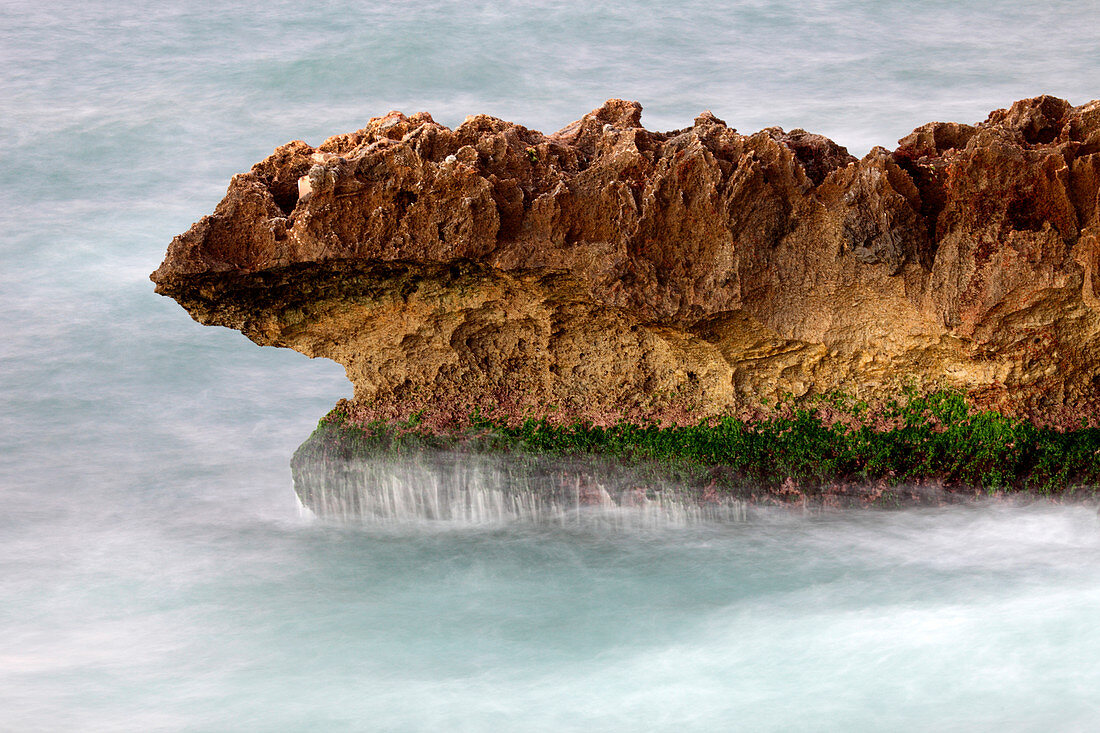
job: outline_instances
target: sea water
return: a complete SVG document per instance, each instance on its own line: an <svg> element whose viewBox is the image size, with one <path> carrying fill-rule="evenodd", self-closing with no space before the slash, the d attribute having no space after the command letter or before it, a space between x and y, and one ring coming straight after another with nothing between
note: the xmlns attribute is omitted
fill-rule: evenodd
<svg viewBox="0 0 1100 733"><path fill-rule="evenodd" d="M745 133L773 124L825 133L859 156L934 118L973 122L1021 97L1051 92L1079 104L1100 96L1100 10L1095 2L952 1L528 2L133 2L8 0L0 5L0 635L0 730L546 730L1094 730L1100 717L1100 524L1089 506L983 504L931 510L813 514L777 510L734 521L643 523L415 521L382 525L314 517L296 502L287 462L321 416L351 389L338 365L252 344L235 332L198 326L147 281L171 237L214 208L230 178L290 139L318 142L392 109L427 111L449 126L482 111L551 132L614 96L639 100L650 129L682 128L706 108Z"/></svg>

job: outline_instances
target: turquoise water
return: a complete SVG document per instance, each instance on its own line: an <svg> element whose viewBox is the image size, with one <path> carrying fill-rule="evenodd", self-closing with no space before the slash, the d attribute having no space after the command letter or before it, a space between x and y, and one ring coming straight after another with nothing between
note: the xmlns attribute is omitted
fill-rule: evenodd
<svg viewBox="0 0 1100 733"><path fill-rule="evenodd" d="M289 455L349 385L336 365L254 345L232 331L199 327L147 282L171 237L214 208L230 178L288 139L320 140L394 108L429 111L447 125L484 111L544 130L557 129L612 95L640 100L649 127L680 128L706 107L743 132L774 124L827 133L859 155L931 119L976 120L1018 98L1046 92L1080 103L1100 96L1100 10L1096 3L949 2L523 3L50 3L10 1L0 6L0 499L0 730L873 730L1094 729L1100 680L1100 524L1084 507L978 507L817 517L765 513L746 523L622 530L513 524L365 527L322 522L300 512L290 484Z"/></svg>

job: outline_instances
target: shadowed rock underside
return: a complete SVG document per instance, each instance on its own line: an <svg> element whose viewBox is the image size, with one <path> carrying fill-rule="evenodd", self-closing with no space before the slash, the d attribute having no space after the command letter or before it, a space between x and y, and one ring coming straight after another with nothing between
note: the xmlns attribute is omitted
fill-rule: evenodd
<svg viewBox="0 0 1100 733"><path fill-rule="evenodd" d="M352 411L362 418L422 415L441 426L482 410L609 422L623 417L681 422L747 410L784 395L800 399L839 389L865 398L888 397L905 385L963 388L978 405L1052 421L1095 409L1100 401L1100 204L1100 101L1076 107L1054 97L1037 97L994 112L981 124L928 123L901 140L894 152L876 147L860 161L823 136L774 128L743 136L707 112L687 129L655 133L641 128L639 104L615 99L551 136L480 114L451 131L426 115L392 113L314 147L295 140L233 180L216 211L174 239L153 278L158 292L177 299L198 322L235 328L257 343L284 347L342 363L355 387Z"/></svg>

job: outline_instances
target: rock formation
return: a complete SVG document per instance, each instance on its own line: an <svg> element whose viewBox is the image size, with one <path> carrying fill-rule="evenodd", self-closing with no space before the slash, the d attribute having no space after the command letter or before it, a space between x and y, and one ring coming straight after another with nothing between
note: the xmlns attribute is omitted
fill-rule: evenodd
<svg viewBox="0 0 1100 733"><path fill-rule="evenodd" d="M1100 403L1100 100L1080 107L1046 96L1018 102L977 125L932 122L916 129L892 152L876 147L860 161L821 135L773 128L743 136L706 111L689 128L663 133L642 128L639 104L615 99L550 136L485 115L471 116L452 131L423 114L376 117L362 130L330 138L318 147L293 141L233 180L216 211L173 240L154 280L157 292L177 299L198 322L236 328L258 344L286 347L342 363L354 385L353 406L360 416L397 417L421 410L444 423L473 409L602 420L648 417L678 421L734 412L786 395L799 399L838 389L864 397L890 396L903 386L962 388L981 405L1039 418L1092 409Z"/></svg>

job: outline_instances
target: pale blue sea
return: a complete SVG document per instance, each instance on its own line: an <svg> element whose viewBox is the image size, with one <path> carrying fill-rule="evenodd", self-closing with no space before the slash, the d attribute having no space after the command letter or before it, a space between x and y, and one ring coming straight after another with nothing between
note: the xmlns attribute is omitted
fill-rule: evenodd
<svg viewBox="0 0 1100 733"><path fill-rule="evenodd" d="M391 109L429 112L446 125L482 111L552 132L613 96L640 100L649 128L681 128L707 108L744 133L775 124L825 133L859 155L935 118L973 122L1021 97L1051 92L1079 104L1100 96L1100 2L983 1L497 2L135 2L2 0L0 21L0 731L1090 731L1100 729L1100 526L1093 507L1033 505L817 515L765 512L746 521L637 529L510 524L410 523L382 528L318 520L298 509L287 461L348 385L338 365L254 345L235 332L198 326L147 281L171 238L216 206L230 178L291 138L317 143Z"/></svg>

